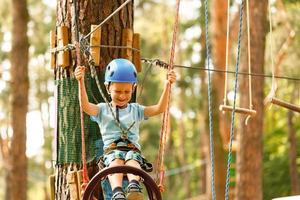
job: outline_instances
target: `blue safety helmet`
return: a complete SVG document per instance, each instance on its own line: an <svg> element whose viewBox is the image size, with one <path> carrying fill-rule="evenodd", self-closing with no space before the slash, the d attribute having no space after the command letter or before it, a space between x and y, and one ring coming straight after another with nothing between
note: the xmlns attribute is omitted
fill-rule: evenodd
<svg viewBox="0 0 300 200"><path fill-rule="evenodd" d="M107 84L111 82L116 82L133 83L133 84L137 83L137 74L136 69L133 63L130 61L126 59L120 58L112 60L108 65L107 64L105 75L105 84Z"/></svg>

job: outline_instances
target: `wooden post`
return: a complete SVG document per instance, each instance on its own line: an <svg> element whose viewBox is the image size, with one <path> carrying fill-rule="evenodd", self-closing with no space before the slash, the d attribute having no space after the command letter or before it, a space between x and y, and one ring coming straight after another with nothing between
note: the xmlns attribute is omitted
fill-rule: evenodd
<svg viewBox="0 0 300 200"><path fill-rule="evenodd" d="M271 103L288 109L299 113L300 111L300 107L296 105L286 102L274 97L271 98Z"/></svg>
<svg viewBox="0 0 300 200"><path fill-rule="evenodd" d="M67 182L69 186L70 190L70 200L80 200L80 196L78 188L81 186L78 186L77 177L77 171L69 171L67 175Z"/></svg>
<svg viewBox="0 0 300 200"><path fill-rule="evenodd" d="M134 33L133 38L133 48L137 50L134 50L133 53L133 64L135 65L137 72L141 72L141 63L140 46L140 34L136 33ZM138 50L140 51L137 51Z"/></svg>
<svg viewBox="0 0 300 200"><path fill-rule="evenodd" d="M50 30L50 46L51 50L55 48L56 46L56 32L52 30L51 32ZM56 52L51 52L50 61L50 63L51 69L55 69L56 63Z"/></svg>
<svg viewBox="0 0 300 200"><path fill-rule="evenodd" d="M130 29L123 29L122 32L122 46L127 47L132 47L133 31ZM132 49L128 48L123 48L125 49L122 49L121 53L121 57L129 60L132 60Z"/></svg>
<svg viewBox="0 0 300 200"><path fill-rule="evenodd" d="M55 200L55 175L50 175L49 178L50 193L50 200Z"/></svg>
<svg viewBox="0 0 300 200"><path fill-rule="evenodd" d="M101 27L100 27L92 33L90 37L90 43L91 49L90 47L90 52L95 64L95 66L99 66L100 64L100 57L101 57L100 53L101 35ZM91 25L91 31L93 31L97 26L98 25Z"/></svg>
<svg viewBox="0 0 300 200"><path fill-rule="evenodd" d="M61 47L68 45L69 41L69 38L68 27L64 26L61 26L57 28L57 47L63 48ZM70 51L59 51L57 57L58 66L62 67L64 68L69 66L70 64Z"/></svg>
<svg viewBox="0 0 300 200"><path fill-rule="evenodd" d="M78 192L80 195L81 197L81 188L82 190L81 186L83 182L83 170L78 170L77 173L77 178Z"/></svg>

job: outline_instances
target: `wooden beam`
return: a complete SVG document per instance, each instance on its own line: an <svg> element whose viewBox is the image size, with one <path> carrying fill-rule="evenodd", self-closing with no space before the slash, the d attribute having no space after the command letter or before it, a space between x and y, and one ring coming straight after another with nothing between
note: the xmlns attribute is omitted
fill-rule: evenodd
<svg viewBox="0 0 300 200"><path fill-rule="evenodd" d="M66 46L69 42L69 36L68 27L66 26L59 26L57 29L57 46L62 48L62 47ZM59 51L57 55L57 58L58 66L65 68L69 66L70 66L70 51Z"/></svg>
<svg viewBox="0 0 300 200"><path fill-rule="evenodd" d="M55 175L51 175L49 176L49 180L50 194L50 200L55 200Z"/></svg>
<svg viewBox="0 0 300 200"><path fill-rule="evenodd" d="M245 108L235 107L235 112L237 113L249 115L254 116L256 115L256 111L254 110ZM233 111L233 106L224 105L220 105L219 108L219 110L224 112L227 111Z"/></svg>
<svg viewBox="0 0 300 200"><path fill-rule="evenodd" d="M277 105L288 109L293 111L298 112L300 113L300 107L296 105L286 102L274 97L273 96L270 100L271 103Z"/></svg>
<svg viewBox="0 0 300 200"><path fill-rule="evenodd" d="M78 186L77 177L77 171L69 171L67 175L67 182L69 186L70 190L70 200L80 200L80 195L78 191L80 191L77 189L81 186Z"/></svg>
<svg viewBox="0 0 300 200"><path fill-rule="evenodd" d="M130 47L128 48L123 48L121 51L121 57L129 60L132 60L132 49L129 49L132 47L133 39L133 31L131 29L125 28L127 29L123 29L122 34L122 46L125 47Z"/></svg>
<svg viewBox="0 0 300 200"><path fill-rule="evenodd" d="M133 51L133 64L135 65L137 72L141 72L142 65L141 64L140 44L140 34L136 33L134 33L133 36L133 48L135 49L137 49ZM140 51L137 51L138 50Z"/></svg>
<svg viewBox="0 0 300 200"><path fill-rule="evenodd" d="M99 66L100 64L101 51L100 47L101 41L101 27L100 27L91 34L90 39L90 51L92 58L94 61L95 66ZM91 31L93 31L97 26L98 25L91 25Z"/></svg>

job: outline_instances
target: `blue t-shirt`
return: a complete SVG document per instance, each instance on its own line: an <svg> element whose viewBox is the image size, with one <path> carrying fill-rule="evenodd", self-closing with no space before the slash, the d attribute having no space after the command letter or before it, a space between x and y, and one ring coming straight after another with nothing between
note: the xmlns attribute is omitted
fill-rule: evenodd
<svg viewBox="0 0 300 200"><path fill-rule="evenodd" d="M123 130L127 130L133 123L133 125L127 133L128 140L134 144L140 150L139 139L139 125L141 121L145 119L144 116L144 106L140 105L137 103L129 103L126 108L122 109L118 109L119 115L119 120ZM91 116L92 120L98 123L102 137L104 145L103 149L105 149L113 142L121 138L122 131L121 131L110 110L109 106L105 103L100 103L97 105L99 108L99 113L95 116ZM116 116L116 110L117 109L113 108L114 115Z"/></svg>

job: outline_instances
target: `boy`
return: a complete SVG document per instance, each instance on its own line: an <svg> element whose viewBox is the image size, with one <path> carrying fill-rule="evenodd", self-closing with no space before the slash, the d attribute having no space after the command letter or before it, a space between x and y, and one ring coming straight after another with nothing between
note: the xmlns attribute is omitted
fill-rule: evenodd
<svg viewBox="0 0 300 200"><path fill-rule="evenodd" d="M98 123L104 144L104 161L105 165L110 167L115 166L120 166L125 165L140 168L143 163L143 160L140 153L140 146L138 142L139 138L139 123L146 118L157 115L165 111L167 104L169 86L176 81L176 74L172 69L168 74L166 83L160 99L156 105L148 106L143 106L136 103L129 103L133 93L136 88L137 79L137 75L135 67L129 60L123 59L114 59L107 66L105 74L105 84L107 91L111 98L110 106L103 102L97 105L89 102L86 92L84 82L85 67L79 65L75 70L75 76L82 88L81 98L83 111L89 115L90 115L92 120ZM140 178L132 174L127 174L127 176L129 183L126 190L126 197L122 187L123 174L113 174L108 177L113 193L112 200L142 200L143 196L139 182Z"/></svg>

